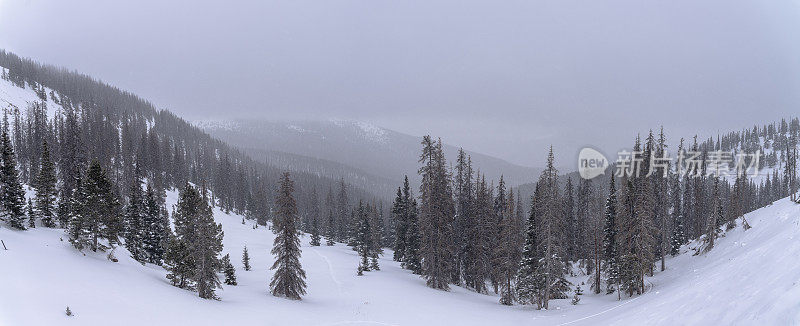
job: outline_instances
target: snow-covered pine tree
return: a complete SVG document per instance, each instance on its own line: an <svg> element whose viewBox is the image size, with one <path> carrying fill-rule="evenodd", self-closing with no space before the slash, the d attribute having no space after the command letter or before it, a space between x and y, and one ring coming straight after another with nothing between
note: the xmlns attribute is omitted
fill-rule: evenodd
<svg viewBox="0 0 800 326"><path fill-rule="evenodd" d="M493 215L493 199L484 176L477 174L475 181L475 198L471 200L472 204L471 213L473 217L465 227L467 235L465 252L464 271L464 277L466 285L470 288L479 293L487 293L486 281L490 276L491 259L490 250L492 250L491 243L491 235L495 227Z"/></svg>
<svg viewBox="0 0 800 326"><path fill-rule="evenodd" d="M673 173L671 173L670 182L671 189L670 193L672 200L671 204L672 208L671 213L672 225L672 231L670 237L670 246L669 253L673 256L678 254L681 246L685 243L684 222L682 197L681 180L682 166L676 164ZM678 150L679 155L683 155L683 145L684 139L681 137Z"/></svg>
<svg viewBox="0 0 800 326"><path fill-rule="evenodd" d="M56 187L56 176L55 165L51 159L48 142L45 139L42 143L42 152L37 176L34 184L34 188L36 192L35 199L35 212L38 218L41 219L43 226L48 227L55 227L55 209L57 192Z"/></svg>
<svg viewBox="0 0 800 326"><path fill-rule="evenodd" d="M326 245L329 246L333 246L335 243L335 220L334 215L332 210L329 210L328 216L328 220L326 226L326 236L325 234L326 241Z"/></svg>
<svg viewBox="0 0 800 326"><path fill-rule="evenodd" d="M144 195L144 205L142 225L143 230L142 235L142 249L148 262L159 265L161 265L168 245L171 234L170 222L165 209L160 206L158 195L148 182Z"/></svg>
<svg viewBox="0 0 800 326"><path fill-rule="evenodd" d="M563 221L562 225L565 226L563 243L566 243L566 258L570 261L578 260L578 239L579 233L577 229L577 217L575 213L575 208L574 187L571 178L567 176L567 179L562 200L563 202L562 207Z"/></svg>
<svg viewBox="0 0 800 326"><path fill-rule="evenodd" d="M181 191L179 199L173 212L175 234L170 238L168 246L164 256L164 265L168 272L166 277L171 281L173 285L181 288L194 289L194 277L197 266L196 256L192 252L192 243L197 242L197 209L198 202L201 200L199 195L193 187L187 183Z"/></svg>
<svg viewBox="0 0 800 326"><path fill-rule="evenodd" d="M81 250L87 247L93 251L110 249L119 243L119 236L123 229L123 224L120 218L120 204L111 182L98 161L94 160L87 171L86 176L79 184L73 195L71 206L72 210L69 227L70 241L76 249ZM108 246L99 241L103 239L107 240Z"/></svg>
<svg viewBox="0 0 800 326"><path fill-rule="evenodd" d="M250 259L248 251L246 245L245 245L243 249L242 258L243 267L245 271L249 271L251 270Z"/></svg>
<svg viewBox="0 0 800 326"><path fill-rule="evenodd" d="M25 194L19 179L19 172L16 166L16 156L8 132L8 124L6 115L3 124L2 136L0 134L0 203L3 215L10 227L22 230L25 230Z"/></svg>
<svg viewBox="0 0 800 326"><path fill-rule="evenodd" d="M137 165L128 193L127 205L125 206L123 219L124 223L124 230L125 246L131 254L131 257L143 264L147 261L148 255L144 247L144 238L147 236L148 226L145 222L145 201L139 167Z"/></svg>
<svg viewBox="0 0 800 326"><path fill-rule="evenodd" d="M561 236L563 216L562 203L559 197L557 177L558 172L555 167L552 145L548 154L547 167L542 173L537 183L531 208L527 237L520 269L517 278L517 288L520 301L524 303L536 303L538 308L548 309L550 299L565 298L571 284L565 279L566 267L563 257L564 249Z"/></svg>
<svg viewBox="0 0 800 326"><path fill-rule="evenodd" d="M541 255L539 251L540 248L538 240L538 227L537 223L541 196L540 185L537 181L531 203L527 226L525 244L523 248L522 257L516 279L516 293L519 301L524 304L532 304L536 303L538 308L541 308L541 302L537 299L543 287L536 275Z"/></svg>
<svg viewBox="0 0 800 326"><path fill-rule="evenodd" d="M555 167L552 145L549 152L546 169L542 173L539 180L540 187L542 187L540 194L542 198L540 209L540 218L537 222L539 229L540 247L539 251L542 255L535 273L536 277L542 279L544 285L539 300L542 304L542 308L548 309L550 299L566 298L566 293L569 289L569 282L565 279L566 267L563 260L564 246L560 243L562 230L561 202L559 196L558 181L558 172Z"/></svg>
<svg viewBox="0 0 800 326"><path fill-rule="evenodd" d="M495 260L492 262L496 269L498 278L501 297L499 302L504 305L512 305L515 297L512 285L513 279L517 272L521 255L522 244L518 235L520 231L518 228L517 217L515 212L513 188L510 188L505 203L505 210L502 215L503 219L500 223L499 237L500 241L495 249Z"/></svg>
<svg viewBox="0 0 800 326"><path fill-rule="evenodd" d="M710 251L714 247L716 238L720 236L721 232L719 225L724 217L723 212L719 186L719 178L718 176L714 178L712 197L712 212L708 216L705 228L706 228L705 234L703 238L703 241L697 253L704 253Z"/></svg>
<svg viewBox="0 0 800 326"><path fill-rule="evenodd" d="M319 231L319 224L318 219L316 216L312 216L311 219L311 236L310 245L313 246L320 246L321 244L321 237Z"/></svg>
<svg viewBox="0 0 800 326"><path fill-rule="evenodd" d="M669 184L670 162L659 162L658 160L665 156L667 146L663 128L662 126L659 133L659 138L657 144L655 145L654 158L653 162L658 162L663 164L653 164L652 175L654 198L655 206L653 212L654 221L657 227L657 243L658 247L657 254L660 258L661 262L661 271L665 271L665 259L670 246L671 228L671 219L668 213L670 204L669 191Z"/></svg>
<svg viewBox="0 0 800 326"><path fill-rule="evenodd" d="M357 269L357 273L360 277L366 271L370 271L370 265L369 261L370 255L370 239L371 241L369 219L367 210L362 201L359 201L358 207L356 213L357 218L355 226L354 239L355 248L360 258L359 264Z"/></svg>
<svg viewBox="0 0 800 326"><path fill-rule="evenodd" d="M28 227L31 228L35 228L36 226L35 222L36 220L36 215L34 211L33 204L31 199L28 199L28 202L26 208L27 208L26 212L27 212L28 223Z"/></svg>
<svg viewBox="0 0 800 326"><path fill-rule="evenodd" d="M294 192L294 183L290 178L289 172L284 172L281 179L276 200L277 209L273 223L273 229L276 235L271 253L277 257L271 268L276 271L270 283L270 290L273 295L286 297L297 301L306 293L305 272L302 268L299 259L301 254L298 233L296 228L297 218L297 205L292 193Z"/></svg>
<svg viewBox="0 0 800 326"><path fill-rule="evenodd" d="M453 236L452 223L455 213L452 193L451 180L442 148L441 140L433 142L430 136L424 136L422 142L423 148L419 162L424 165L418 170L422 178L420 189L420 206L419 223L421 239L420 251L422 259L422 274L428 286L435 289L448 290L453 262L452 234Z"/></svg>
<svg viewBox="0 0 800 326"><path fill-rule="evenodd" d="M610 177L609 194L605 208L605 216L603 234L603 253L604 267L606 275L607 294L614 293L619 282L618 250L616 241L618 232L617 217L617 194L614 175Z"/></svg>
<svg viewBox="0 0 800 326"><path fill-rule="evenodd" d="M404 192L404 199L411 203L408 207L406 219L408 226L406 237L406 248L404 256L403 266L411 271L415 274L422 274L421 239L419 225L417 202L413 197L409 188L409 192Z"/></svg>
<svg viewBox="0 0 800 326"><path fill-rule="evenodd" d="M374 271L380 270L379 261L379 257L383 254L382 243L383 225L381 215L377 206L374 204L368 207L369 217L369 245L370 269Z"/></svg>
<svg viewBox="0 0 800 326"><path fill-rule="evenodd" d="M320 205L317 192L316 187L313 187L311 193L308 198L307 203L307 214L306 212L307 219L305 227L311 234L311 239L310 244L313 246L318 246L321 244L320 225L321 216L320 215Z"/></svg>
<svg viewBox="0 0 800 326"><path fill-rule="evenodd" d="M502 175L497 187L497 195L493 198L492 211L492 216L493 220L489 229L490 234L489 257L490 275L489 279L495 293L499 293L500 279L500 266L496 263L502 259L498 256L504 251L500 248L503 246L501 238L502 224L505 219L508 212L507 205L507 200L505 182Z"/></svg>
<svg viewBox="0 0 800 326"><path fill-rule="evenodd" d="M401 187L398 187L396 197L392 205L391 216L394 220L395 230L395 237L393 245L393 260L400 262L404 261L404 256L406 245L406 237L407 223L405 220L406 212L405 203L403 199Z"/></svg>
<svg viewBox="0 0 800 326"><path fill-rule="evenodd" d="M474 197L473 174L471 163L471 158L467 155L463 149L459 149L455 170L455 178L454 183L456 216L453 228L454 229L453 246L455 248L454 265L451 281L455 284L461 284L463 279L466 283L468 275L466 275L468 262L469 234L475 222L473 206Z"/></svg>
<svg viewBox="0 0 800 326"><path fill-rule="evenodd" d="M196 241L189 244L189 248L194 258L196 268L193 277L199 297L206 299L218 299L215 293L215 289L220 287L220 282L217 272L223 267L221 263L219 255L223 248L223 233L221 224L215 223L213 216L213 211L206 196L205 184L203 183L201 191L202 196L198 196L197 191L190 187L192 193L186 196L188 203L182 207L188 209L182 214L193 215L196 225ZM179 201L178 212L182 209ZM200 197L198 201L195 196Z"/></svg>
<svg viewBox="0 0 800 326"><path fill-rule="evenodd" d="M237 285L237 281L235 273L235 269L230 260L230 255L226 254L221 261L221 265L223 266L223 270L225 277L224 283L227 285L233 285L233 286Z"/></svg>
<svg viewBox="0 0 800 326"><path fill-rule="evenodd" d="M347 186L342 177L339 183L339 190L336 199L336 219L335 223L336 239L339 242L349 243L349 236L348 231L350 230L349 226L351 218L350 217L350 213L349 198L347 190Z"/></svg>

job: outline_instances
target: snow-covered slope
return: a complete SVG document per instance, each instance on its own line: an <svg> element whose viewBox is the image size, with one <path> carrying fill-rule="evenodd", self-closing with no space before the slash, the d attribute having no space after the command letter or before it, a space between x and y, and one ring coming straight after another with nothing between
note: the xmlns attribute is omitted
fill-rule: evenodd
<svg viewBox="0 0 800 326"><path fill-rule="evenodd" d="M500 306L496 296L477 294L454 286L449 293L427 288L422 280L390 260L391 252L387 251L380 262L383 270L356 277L357 255L344 245L309 247L307 237L303 239L302 263L308 275L308 293L301 302L272 297L267 291L273 258L269 253L274 235L264 227L253 229L250 221L241 225L241 217L215 210L215 219L224 225L224 253L230 253L237 268L239 286L227 286L218 292L221 301L202 300L195 293L172 287L164 277L166 272L158 266L143 266L130 259L124 249L117 249L118 264L108 261L103 254L88 253L84 256L69 246L62 230L39 228L22 232L0 227L0 237L9 250L0 250L0 325L449 325L708 325L712 324L783 325L800 323L800 215L800 206L785 199L746 216L753 228L747 231L737 228L718 241L717 247L706 255L692 256L691 246L684 247L685 253L667 261L668 269L648 279L649 291L644 295L617 301L616 295L601 295L585 294L575 307L566 300L555 300L550 311L539 311L527 306ZM252 271L243 271L239 258L245 243L251 255ZM74 313L73 318L63 315L67 305ZM177 195L171 191L167 203L175 203ZM572 283L586 280L584 276L572 278Z"/></svg>

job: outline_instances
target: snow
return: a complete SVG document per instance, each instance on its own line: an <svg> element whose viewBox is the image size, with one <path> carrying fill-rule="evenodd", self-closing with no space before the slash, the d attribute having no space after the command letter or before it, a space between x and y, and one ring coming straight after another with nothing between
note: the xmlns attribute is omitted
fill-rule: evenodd
<svg viewBox="0 0 800 326"><path fill-rule="evenodd" d="M34 102L34 101L41 102L41 100L33 89L26 83L25 88L19 87L7 80L0 79L0 109L7 109L16 108L22 112L26 112L28 106ZM55 116L56 112L63 111L63 107L59 104L55 103L50 97L51 88L44 88L48 98L46 102L48 119L51 119ZM0 67L4 71L8 72L8 69Z"/></svg>
<svg viewBox="0 0 800 326"><path fill-rule="evenodd" d="M357 253L344 245L310 247L306 235L302 240L302 264L307 273L308 293L300 302L270 296L267 285L273 273L268 269L274 260L270 252L274 236L265 226L253 230L251 220L242 226L240 216L215 210L215 219L224 226L224 253L230 253L237 270L238 286L227 286L218 291L221 301L199 299L196 293L172 287L165 278L166 271L155 265L142 265L129 258L123 247L117 250L118 263L109 262L102 253L79 253L68 244L63 230L39 227L26 231L14 231L2 226L0 236L9 250L0 250L0 325L454 325L577 325L796 324L800 323L800 259L800 224L800 206L784 199L746 216L753 229L744 232L739 226L717 242L717 247L705 255L693 256L692 244L685 246L681 255L667 260L667 270L647 279L649 291L644 295L617 301L617 295L591 295L588 284L583 286L585 294L578 305L572 306L569 299L553 301L551 310L539 311L529 306L502 306L495 295L483 295L455 286L448 292L427 288L420 277L400 268L388 249L380 260L381 270L356 277ZM245 243L251 256L252 271L243 271L240 257ZM167 200L169 206L177 201L177 193L170 191ZM586 275L570 278L574 284L586 279ZM64 316L66 305L73 311L74 317Z"/></svg>

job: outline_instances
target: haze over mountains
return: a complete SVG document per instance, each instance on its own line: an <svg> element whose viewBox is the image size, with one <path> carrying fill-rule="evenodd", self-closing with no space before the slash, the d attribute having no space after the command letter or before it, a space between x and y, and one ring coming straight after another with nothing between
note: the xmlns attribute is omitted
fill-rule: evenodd
<svg viewBox="0 0 800 326"><path fill-rule="evenodd" d="M375 182L386 181L394 183L389 189L393 189L402 182L403 176L407 175L414 184L419 183L419 177L415 172L420 166L418 160L421 137L414 136L362 122L332 119L326 120L283 121L251 120L209 121L194 122L195 124L213 136L241 149L249 153L255 158L276 166L303 166L311 171L341 171L348 175L362 174L362 178ZM488 180L499 180L501 174L508 185L515 186L533 181L542 172L540 168L517 165L495 157L471 151L465 149L473 163ZM444 151L449 163L454 163L459 147L445 143ZM360 182L347 180L354 183Z"/></svg>

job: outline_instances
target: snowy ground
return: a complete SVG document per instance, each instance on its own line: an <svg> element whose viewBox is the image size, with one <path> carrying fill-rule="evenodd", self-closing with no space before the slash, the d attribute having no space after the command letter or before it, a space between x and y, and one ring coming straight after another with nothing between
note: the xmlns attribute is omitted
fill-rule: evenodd
<svg viewBox="0 0 800 326"><path fill-rule="evenodd" d="M428 288L420 278L399 267L388 250L380 262L383 270L356 277L357 255L344 245L309 247L307 238L303 239L302 263L308 275L308 293L301 302L272 297L268 292L273 234L265 228L252 229L251 221L242 226L240 217L215 210L215 218L224 225L224 253L230 253L237 268L239 286L227 286L218 292L221 301L202 300L195 294L169 285L162 267L150 265L143 266L128 257L123 248L117 251L118 263L109 262L103 254L82 254L70 247L62 230L41 228L27 231L14 231L4 227L0 231L8 250L0 250L0 325L399 325L595 325L599 324L630 325L646 323L655 325L764 324L800 324L800 245L795 237L800 236L800 206L784 200L746 216L753 228L745 232L738 228L728 233L713 251L703 256L692 256L692 250L667 261L668 270L648 279L651 289L643 296L616 301L616 295L592 295L584 285L585 295L576 307L567 300L556 300L550 311L539 311L527 306L500 306L496 296L477 294L455 286L449 293ZM239 259L245 243L249 249L253 270L244 272ZM76 316L66 317L63 311L68 305ZM177 196L171 192L167 202L174 203Z"/></svg>

